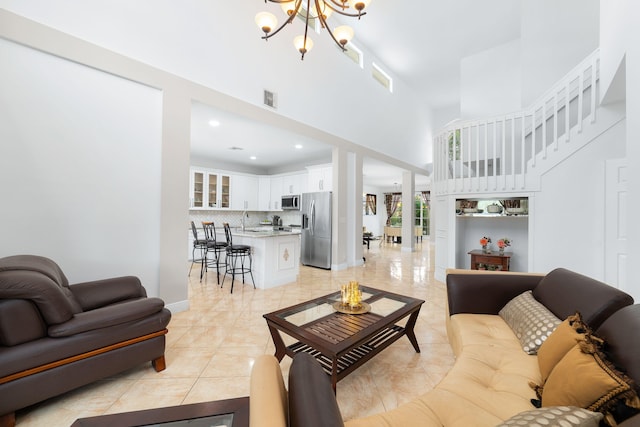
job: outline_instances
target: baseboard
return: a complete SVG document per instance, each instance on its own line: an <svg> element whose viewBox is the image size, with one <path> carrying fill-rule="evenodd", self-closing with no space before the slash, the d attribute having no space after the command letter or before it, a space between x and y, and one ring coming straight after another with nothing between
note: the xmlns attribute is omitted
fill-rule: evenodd
<svg viewBox="0 0 640 427"><path fill-rule="evenodd" d="M188 311L190 307L189 302L188 300L184 300L182 301L176 302L174 303L166 304L166 308L170 310L172 314L181 312L186 311Z"/></svg>

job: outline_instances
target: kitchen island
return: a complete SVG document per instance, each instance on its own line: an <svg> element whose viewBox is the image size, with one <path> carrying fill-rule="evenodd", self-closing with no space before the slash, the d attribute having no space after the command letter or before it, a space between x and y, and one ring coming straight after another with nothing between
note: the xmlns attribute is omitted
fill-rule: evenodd
<svg viewBox="0 0 640 427"><path fill-rule="evenodd" d="M300 230L285 231L262 227L245 228L244 232L241 228L232 229L233 243L247 245L252 248L252 267L256 288L267 289L296 281L299 271L300 261ZM245 283L251 284L251 277L245 274ZM223 233L216 237L224 242L225 238ZM229 277L226 282L230 286Z"/></svg>

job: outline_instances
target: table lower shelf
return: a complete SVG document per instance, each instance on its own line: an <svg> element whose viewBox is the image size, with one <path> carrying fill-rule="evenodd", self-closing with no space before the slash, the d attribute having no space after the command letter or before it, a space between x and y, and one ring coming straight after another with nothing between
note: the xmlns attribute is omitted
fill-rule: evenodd
<svg viewBox="0 0 640 427"><path fill-rule="evenodd" d="M365 343L353 349L338 357L336 361L337 369L335 373L339 380L360 366L382 350L403 336L405 332L405 328L394 325L377 333ZM333 375L333 362L332 358L323 354L310 345L299 342L297 342L287 347L292 356L297 353L304 352L308 353L315 357L328 375Z"/></svg>

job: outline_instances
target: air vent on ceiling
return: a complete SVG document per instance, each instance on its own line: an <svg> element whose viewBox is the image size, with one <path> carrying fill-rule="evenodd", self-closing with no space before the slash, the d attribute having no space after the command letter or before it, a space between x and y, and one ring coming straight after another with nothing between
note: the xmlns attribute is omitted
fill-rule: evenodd
<svg viewBox="0 0 640 427"><path fill-rule="evenodd" d="M275 93L265 89L264 92L264 105L268 106L272 108L277 108L277 94Z"/></svg>

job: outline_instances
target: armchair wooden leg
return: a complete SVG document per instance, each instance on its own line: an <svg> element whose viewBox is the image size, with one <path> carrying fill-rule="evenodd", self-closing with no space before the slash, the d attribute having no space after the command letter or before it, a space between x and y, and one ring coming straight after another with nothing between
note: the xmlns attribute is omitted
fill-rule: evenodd
<svg viewBox="0 0 640 427"><path fill-rule="evenodd" d="M15 418L15 412L11 412L11 413L0 415L0 427L14 427L16 423Z"/></svg>
<svg viewBox="0 0 640 427"><path fill-rule="evenodd" d="M166 369L166 364L164 355L152 361L152 365L156 372L160 372Z"/></svg>

